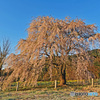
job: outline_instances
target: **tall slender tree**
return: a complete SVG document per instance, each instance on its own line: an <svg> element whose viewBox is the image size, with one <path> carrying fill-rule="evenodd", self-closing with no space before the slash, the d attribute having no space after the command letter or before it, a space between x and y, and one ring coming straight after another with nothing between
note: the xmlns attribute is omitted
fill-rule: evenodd
<svg viewBox="0 0 100 100"><path fill-rule="evenodd" d="M0 75L1 77L2 69L3 65L7 55L9 54L10 47L10 43L8 39L4 39L3 41L3 45L1 46L0 47Z"/></svg>

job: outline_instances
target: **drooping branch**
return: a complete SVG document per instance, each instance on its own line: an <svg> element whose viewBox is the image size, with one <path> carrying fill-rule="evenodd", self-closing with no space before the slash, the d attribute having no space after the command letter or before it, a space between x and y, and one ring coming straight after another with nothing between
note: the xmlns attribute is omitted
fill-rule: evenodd
<svg viewBox="0 0 100 100"><path fill-rule="evenodd" d="M51 72L50 73L51 75L52 71L52 67L56 66L57 67L61 70L61 74L65 72L66 67L70 65L69 55L71 55L77 54L77 57L75 58L73 57L72 60L76 65L77 63L79 67L77 67L77 74L83 74L79 76L83 77L84 74L81 73L84 73L87 69L87 65L86 67L87 61L86 64L83 64L85 60L84 61L84 57L82 58L81 54L84 53L85 53L90 49L89 46L90 42L100 38L96 37L96 27L94 24L90 25L86 25L85 22L79 19L72 20L72 22L69 18L65 18L65 20L62 20L56 19L52 17L47 16L45 17L38 17L35 19L30 23L30 27L28 29L28 37L24 40L25 39L21 39L18 43L17 48L20 52L21 53L14 56L13 56L10 64L12 64L14 71L12 73L8 78L8 80L5 80L5 83L8 83L15 80L13 79L18 79L18 77L20 77L19 80L23 80L25 83L36 84L39 74L40 73L41 73L43 68L47 65L49 66ZM79 62L82 60L82 66ZM55 61L54 57L58 58ZM82 55L87 57L88 60L88 56L84 55ZM65 79L65 76L61 77ZM48 63L45 61L48 60ZM100 36L100 34L97 35Z"/></svg>

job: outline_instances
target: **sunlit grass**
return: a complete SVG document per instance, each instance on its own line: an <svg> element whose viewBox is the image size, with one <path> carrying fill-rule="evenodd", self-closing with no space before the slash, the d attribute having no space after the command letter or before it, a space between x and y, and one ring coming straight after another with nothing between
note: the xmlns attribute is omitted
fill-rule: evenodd
<svg viewBox="0 0 100 100"><path fill-rule="evenodd" d="M19 86L18 90L21 91L25 90L29 90L33 88L54 88L54 86L55 82L53 81L39 81L37 82L37 86L34 86L36 87L29 85L31 86L25 86L24 87L23 82L19 82ZM77 88L79 85L81 90L81 87L84 87L88 85L91 85L91 81L90 80L90 84L88 80L87 81L81 80L67 80L66 83L67 86L69 86ZM16 91L17 82L14 82L12 83L7 87L5 91ZM100 83L100 79L95 79L94 81L94 85L99 85ZM60 81L57 81L57 86L59 86ZM83 83L84 82L86 83Z"/></svg>
<svg viewBox="0 0 100 100"><path fill-rule="evenodd" d="M94 98L94 100L99 100L100 98L100 89L99 91L100 86L100 85L96 87L94 86L95 87L87 86L84 87L80 86L71 87L73 86L67 86L57 87L57 89L52 88L54 87L50 88L32 88L31 90L19 91L13 91L5 92L1 91L0 94L0 100L17 100L21 99L24 100L22 99L26 100L24 99L28 100L26 99L31 100L78 100L78 98L80 98L80 100L89 100ZM71 91L78 92L89 92L93 91L94 92L98 92L99 96L95 97L86 97L86 96L84 97L71 97L70 94Z"/></svg>

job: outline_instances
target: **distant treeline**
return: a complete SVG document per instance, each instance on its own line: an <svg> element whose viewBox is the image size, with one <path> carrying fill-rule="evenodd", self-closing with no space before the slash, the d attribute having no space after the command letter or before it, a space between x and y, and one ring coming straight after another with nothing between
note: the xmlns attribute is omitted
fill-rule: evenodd
<svg viewBox="0 0 100 100"><path fill-rule="evenodd" d="M90 56L91 56L93 64L91 65L93 66L88 66L88 70L94 74L95 76L95 78L100 78L100 49L96 49L94 50L88 51ZM76 79L75 74L76 68L75 68L72 66L68 66L67 70L66 71L66 79L71 80L72 80ZM48 71L49 69L48 68L50 67L46 66L43 70L43 71L38 80L40 81L41 80L50 80L49 72ZM60 76L59 72L60 74L59 69L58 71L55 67L52 71L53 71L52 74L52 80L58 79L59 81ZM70 60L71 58L72 57L76 57L76 55L72 55L74 56L69 56Z"/></svg>

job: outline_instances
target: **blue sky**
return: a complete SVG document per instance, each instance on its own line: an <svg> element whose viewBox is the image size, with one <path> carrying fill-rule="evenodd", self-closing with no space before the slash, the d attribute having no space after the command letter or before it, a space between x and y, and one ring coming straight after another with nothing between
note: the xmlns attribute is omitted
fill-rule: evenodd
<svg viewBox="0 0 100 100"><path fill-rule="evenodd" d="M83 19L85 19L86 24L93 24L95 23L98 28L98 33L100 30L100 0L0 0L0 44L4 37L9 38L11 43L11 48L12 48L10 52L14 52L15 48L15 47L20 39L22 38L26 38L27 37L27 33L26 29L29 27L29 23L32 21L32 17L43 16L51 16L56 18L63 19L67 16L69 16L73 19L75 19L77 17Z"/></svg>

